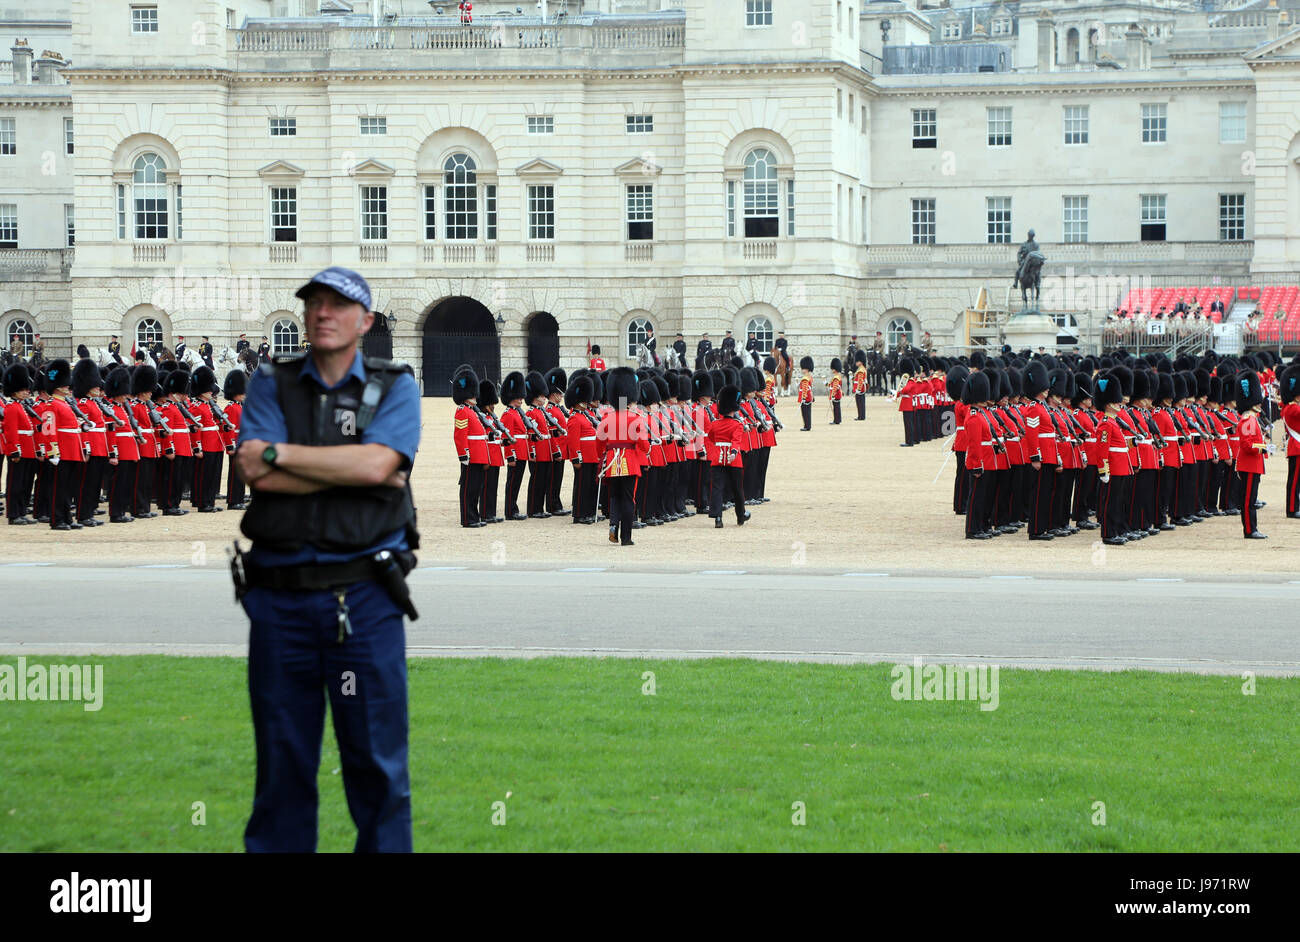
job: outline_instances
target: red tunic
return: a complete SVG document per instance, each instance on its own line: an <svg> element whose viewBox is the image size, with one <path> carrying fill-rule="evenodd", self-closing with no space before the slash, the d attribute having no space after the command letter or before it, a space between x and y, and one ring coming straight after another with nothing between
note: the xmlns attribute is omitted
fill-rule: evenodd
<svg viewBox="0 0 1300 942"><path fill-rule="evenodd" d="M1178 434L1169 408L1155 409L1155 421L1166 444L1161 451L1161 456L1165 467L1177 468L1181 466L1181 455L1177 440Z"/></svg>
<svg viewBox="0 0 1300 942"><path fill-rule="evenodd" d="M35 409L42 417L42 427L48 441L56 444L60 460L80 462L84 460L79 423L71 409L63 399L51 398L36 404Z"/></svg>
<svg viewBox="0 0 1300 942"><path fill-rule="evenodd" d="M601 446L601 475L608 478L640 475L642 466L648 461L649 443L649 429L645 416L625 411L610 411L603 416L595 433Z"/></svg>
<svg viewBox="0 0 1300 942"><path fill-rule="evenodd" d="M1281 415L1287 434L1287 458L1300 456L1300 403L1293 401L1281 407Z"/></svg>
<svg viewBox="0 0 1300 942"><path fill-rule="evenodd" d="M1029 438L1028 447L1030 460L1039 460L1044 463L1053 464L1058 462L1056 433L1045 403L1038 399L1024 408L1026 430Z"/></svg>
<svg viewBox="0 0 1300 942"><path fill-rule="evenodd" d="M115 416L115 428L111 435L116 447L117 455L120 460L137 461L140 456L139 445L129 420L127 411L128 407L125 403L117 402L113 405Z"/></svg>
<svg viewBox="0 0 1300 942"><path fill-rule="evenodd" d="M36 458L34 431L31 418L20 401L13 401L4 406L3 434L5 445L5 452L12 458Z"/></svg>
<svg viewBox="0 0 1300 942"><path fill-rule="evenodd" d="M526 425L517 409L508 407L504 411L501 418L502 425L507 429L514 440L514 445L509 447L507 456L520 461L529 461L529 439Z"/></svg>
<svg viewBox="0 0 1300 942"><path fill-rule="evenodd" d="M800 379L798 390L798 403L811 403L816 399L813 395L812 379L806 376Z"/></svg>
<svg viewBox="0 0 1300 942"><path fill-rule="evenodd" d="M1256 444L1265 444L1265 439L1256 413L1249 413L1242 417L1239 427L1240 442L1237 457L1237 471L1244 473L1256 473L1262 475L1265 471L1265 452L1252 446Z"/></svg>
<svg viewBox="0 0 1300 942"><path fill-rule="evenodd" d="M741 446L745 435L742 424L733 416L726 416L712 423L709 432L709 438L715 447L711 465L718 466L724 465L733 468L743 468L742 450Z"/></svg>
<svg viewBox="0 0 1300 942"><path fill-rule="evenodd" d="M474 409L467 405L461 405L457 410L454 417L454 443L458 458L468 456L470 464L488 464L486 433Z"/></svg>
<svg viewBox="0 0 1300 942"><path fill-rule="evenodd" d="M989 423L982 409L972 407L969 411L965 424L967 437L966 468L974 471L993 470L995 466L995 456Z"/></svg>
<svg viewBox="0 0 1300 942"><path fill-rule="evenodd" d="M568 418L560 404L550 403L545 408L559 426L559 430L552 430L551 434L553 450L553 454L557 454L560 459L570 459L572 455L567 448L567 426Z"/></svg>
<svg viewBox="0 0 1300 942"><path fill-rule="evenodd" d="M1132 473L1129 456L1130 454L1123 430L1112 414L1106 414L1099 427L1098 442L1099 452L1104 462L1109 462L1110 475L1127 476Z"/></svg>
<svg viewBox="0 0 1300 942"><path fill-rule="evenodd" d="M567 430L569 442L568 452L573 456L580 456L583 463L593 463L599 460L599 449L596 437L596 431L591 421L584 412L576 411L570 415Z"/></svg>
<svg viewBox="0 0 1300 942"><path fill-rule="evenodd" d="M233 430L225 431L220 433L227 452L232 453L237 444L238 437L242 422L242 403L233 402L227 404L224 410L227 420L234 426Z"/></svg>

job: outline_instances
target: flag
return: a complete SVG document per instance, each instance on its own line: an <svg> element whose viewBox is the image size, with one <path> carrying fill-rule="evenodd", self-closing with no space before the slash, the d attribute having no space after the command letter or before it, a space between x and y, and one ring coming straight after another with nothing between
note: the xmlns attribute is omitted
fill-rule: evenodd
<svg viewBox="0 0 1300 942"><path fill-rule="evenodd" d="M590 337L587 338L586 351L587 357L590 358L591 354L591 344Z"/></svg>

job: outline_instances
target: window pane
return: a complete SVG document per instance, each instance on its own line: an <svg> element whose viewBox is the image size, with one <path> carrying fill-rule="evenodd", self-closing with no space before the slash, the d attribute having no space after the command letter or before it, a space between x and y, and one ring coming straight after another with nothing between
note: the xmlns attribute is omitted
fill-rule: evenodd
<svg viewBox="0 0 1300 942"><path fill-rule="evenodd" d="M647 340L649 336L647 328L652 328L650 321L643 318L635 318L628 324L626 338L626 357L631 358L637 357L637 346Z"/></svg>
<svg viewBox="0 0 1300 942"><path fill-rule="evenodd" d="M300 349L299 328L295 322L287 319L280 319L274 324L272 334L272 355L281 355L295 353Z"/></svg>
<svg viewBox="0 0 1300 942"><path fill-rule="evenodd" d="M1011 197L995 197L986 199L987 237L987 243L1011 243Z"/></svg>
<svg viewBox="0 0 1300 942"><path fill-rule="evenodd" d="M360 117L360 133L363 135L386 135L386 117Z"/></svg>
<svg viewBox="0 0 1300 942"><path fill-rule="evenodd" d="M772 0L746 0L746 26L771 26L773 22L772 15Z"/></svg>
<svg viewBox="0 0 1300 942"><path fill-rule="evenodd" d="M627 185L626 190L627 234L628 240L646 240L653 239L653 185Z"/></svg>
<svg viewBox="0 0 1300 942"><path fill-rule="evenodd" d="M917 244L931 244L935 243L936 199L913 199L911 203L912 225L912 243Z"/></svg>
<svg viewBox="0 0 1300 942"><path fill-rule="evenodd" d="M444 192L445 238L450 239L477 239L477 198L476 165L471 157L462 153L450 156L444 165Z"/></svg>
<svg viewBox="0 0 1300 942"><path fill-rule="evenodd" d="M1012 142L1012 116L1010 107L987 108L987 138L988 146L995 147L1010 146Z"/></svg>
<svg viewBox="0 0 1300 942"><path fill-rule="evenodd" d="M1246 139L1246 102L1222 102L1220 106L1220 143L1244 143Z"/></svg>
<svg viewBox="0 0 1300 942"><path fill-rule="evenodd" d="M912 114L912 148L937 148L937 111L933 109L913 109Z"/></svg>
<svg viewBox="0 0 1300 942"><path fill-rule="evenodd" d="M774 329L771 321L765 317L755 317L748 320L746 326L746 345L749 334L753 333L758 346L759 352L765 355L770 353L774 340Z"/></svg>
<svg viewBox="0 0 1300 942"><path fill-rule="evenodd" d="M1245 194L1219 194L1219 219L1220 239L1226 241L1245 240Z"/></svg>
<svg viewBox="0 0 1300 942"><path fill-rule="evenodd" d="M296 187L272 187L271 192L271 233L273 242L297 242Z"/></svg>
<svg viewBox="0 0 1300 942"><path fill-rule="evenodd" d="M750 238L773 238L777 236L779 209L779 194L775 159L769 150L759 148L746 155L743 185L743 214L745 221L745 237Z"/></svg>
<svg viewBox="0 0 1300 942"><path fill-rule="evenodd" d="M372 241L387 240L387 195L385 186L365 186L361 188L362 202L362 239Z"/></svg>
<svg viewBox="0 0 1300 942"><path fill-rule="evenodd" d="M1166 141L1167 127L1167 105L1162 104L1142 104L1142 142L1147 143L1157 143Z"/></svg>
<svg viewBox="0 0 1300 942"><path fill-rule="evenodd" d="M487 184L485 189L486 240L497 240L497 188L495 184Z"/></svg>
<svg viewBox="0 0 1300 942"><path fill-rule="evenodd" d="M12 118L0 118L0 156L12 156L16 154L16 120Z"/></svg>
<svg viewBox="0 0 1300 942"><path fill-rule="evenodd" d="M1089 129L1089 115L1088 106L1065 106L1064 111L1064 143L1070 145L1088 143Z"/></svg>
<svg viewBox="0 0 1300 942"><path fill-rule="evenodd" d="M437 204L436 187L432 185L425 185L424 190L424 219L425 231L424 236L426 240L432 240L436 238L436 208Z"/></svg>
<svg viewBox="0 0 1300 942"><path fill-rule="evenodd" d="M554 204L553 185L529 185L528 190L529 239L554 239Z"/></svg>
<svg viewBox="0 0 1300 942"><path fill-rule="evenodd" d="M18 248L18 231L17 204L0 204L0 248Z"/></svg>
<svg viewBox="0 0 1300 942"><path fill-rule="evenodd" d="M156 343L161 343L163 339L163 332L161 323L153 318L145 318L138 322L136 329L136 348L146 351Z"/></svg>
<svg viewBox="0 0 1300 942"><path fill-rule="evenodd" d="M1063 198L1063 241L1067 243L1082 243L1088 241L1088 196L1068 196Z"/></svg>

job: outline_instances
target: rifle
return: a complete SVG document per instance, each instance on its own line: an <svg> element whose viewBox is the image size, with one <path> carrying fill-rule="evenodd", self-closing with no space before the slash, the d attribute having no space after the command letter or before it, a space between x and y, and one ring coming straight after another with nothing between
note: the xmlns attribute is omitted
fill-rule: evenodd
<svg viewBox="0 0 1300 942"><path fill-rule="evenodd" d="M189 427L190 434L199 432L202 427L198 419L191 414L186 407L183 401L175 399L174 404Z"/></svg>
<svg viewBox="0 0 1300 942"><path fill-rule="evenodd" d="M151 400L139 400L145 405L147 414L153 429L160 439L164 439L170 436L172 432Z"/></svg>
<svg viewBox="0 0 1300 942"><path fill-rule="evenodd" d="M224 432L232 432L236 431L236 427L227 417L215 398L206 401L210 411L214 419Z"/></svg>
<svg viewBox="0 0 1300 942"><path fill-rule="evenodd" d="M501 435L501 444L505 446L511 446L515 445L515 440L500 422L494 414L475 404L474 408L488 433L490 442L494 442L494 436Z"/></svg>
<svg viewBox="0 0 1300 942"><path fill-rule="evenodd" d="M63 400L70 408L80 423L82 431L91 431L97 428L92 419L91 419L81 411L76 401L73 397L69 396Z"/></svg>

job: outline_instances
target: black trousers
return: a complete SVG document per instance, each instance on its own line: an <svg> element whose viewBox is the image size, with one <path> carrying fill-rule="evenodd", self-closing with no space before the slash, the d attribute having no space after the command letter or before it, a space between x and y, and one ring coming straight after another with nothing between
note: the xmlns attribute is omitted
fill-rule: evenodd
<svg viewBox="0 0 1300 942"><path fill-rule="evenodd" d="M489 465L485 467L483 478L481 497L479 508L480 518L485 521L493 521L497 515L497 498L498 494L500 466Z"/></svg>
<svg viewBox="0 0 1300 942"><path fill-rule="evenodd" d="M1029 509L1028 536L1041 535L1051 529L1052 498L1056 484L1056 465L1043 462L1033 476L1029 497Z"/></svg>
<svg viewBox="0 0 1300 942"><path fill-rule="evenodd" d="M1133 530L1147 530L1155 525L1156 515L1156 504L1158 497L1158 469L1148 469L1144 468L1132 475L1133 482L1129 513L1129 524Z"/></svg>
<svg viewBox="0 0 1300 942"><path fill-rule="evenodd" d="M1011 517L1014 522L1027 522L1029 514L1028 510L1030 489L1032 483L1036 482L1036 473L1030 464L1013 465L1011 470L1012 486L1012 506Z"/></svg>
<svg viewBox="0 0 1300 942"><path fill-rule="evenodd" d="M633 524L635 520L635 493L638 481L637 476L626 475L618 477L605 478L602 485L609 490L609 517L611 529L617 532L624 543L631 542Z"/></svg>
<svg viewBox="0 0 1300 942"><path fill-rule="evenodd" d="M1169 523L1176 515L1176 492L1178 475L1180 468L1167 466L1158 471L1159 476L1156 517L1155 522L1158 527Z"/></svg>
<svg viewBox="0 0 1300 942"><path fill-rule="evenodd" d="M34 477L34 491L32 503L33 516L37 518L49 518L51 512L49 491L57 479L57 466L53 465L47 460L42 461L38 459L38 465Z"/></svg>
<svg viewBox="0 0 1300 942"><path fill-rule="evenodd" d="M810 430L812 422L812 403L800 403L801 414L803 421L803 426L804 430Z"/></svg>
<svg viewBox="0 0 1300 942"><path fill-rule="evenodd" d="M155 477L159 458L141 458L137 464L132 513L136 516L143 516L149 513L155 486ZM242 491L243 483L241 478L240 485Z"/></svg>
<svg viewBox="0 0 1300 942"><path fill-rule="evenodd" d="M572 501L573 519L592 518L596 516L597 462L586 462L575 469L574 478L574 491Z"/></svg>
<svg viewBox="0 0 1300 942"><path fill-rule="evenodd" d="M990 472L985 471L980 473L971 472L971 490L967 505L966 518L966 536L970 537L987 529L986 521L990 499L990 487L993 483Z"/></svg>
<svg viewBox="0 0 1300 942"><path fill-rule="evenodd" d="M713 518L721 519L725 502L728 498L733 502L738 522L743 520L746 513L743 480L743 468L717 465L712 468Z"/></svg>
<svg viewBox="0 0 1300 942"><path fill-rule="evenodd" d="M865 411L866 393L859 393L854 395L857 411L857 420L865 420Z"/></svg>
<svg viewBox="0 0 1300 942"><path fill-rule="evenodd" d="M10 458L7 465L6 486L6 513L8 520L16 519L26 515L38 461L34 458Z"/></svg>
<svg viewBox="0 0 1300 942"><path fill-rule="evenodd" d="M204 452L201 458L196 459L197 472L195 478L199 488L192 492L194 505L201 509L209 509L214 508L220 480L224 456L223 450L215 452Z"/></svg>
<svg viewBox="0 0 1300 942"><path fill-rule="evenodd" d="M1067 529L1070 525L1070 513L1072 505L1073 493L1078 478L1078 469L1068 468L1057 473L1054 487L1053 498L1052 529Z"/></svg>
<svg viewBox="0 0 1300 942"><path fill-rule="evenodd" d="M550 473L546 499L546 511L554 514L563 512L563 506L560 498L565 469L565 461L561 458L554 458L549 462Z"/></svg>
<svg viewBox="0 0 1300 942"><path fill-rule="evenodd" d="M1098 468L1092 464L1080 470L1075 492L1073 512L1076 523L1082 523L1088 520L1093 506L1095 506L1095 494L1098 481Z"/></svg>
<svg viewBox="0 0 1300 942"><path fill-rule="evenodd" d="M74 503L82 480L84 461L74 461L62 460L54 468L53 478L48 489L49 508L48 512L51 526L73 523Z"/></svg>
<svg viewBox="0 0 1300 942"><path fill-rule="evenodd" d="M1222 494L1226 488L1226 478L1227 462L1221 460L1216 462L1211 462L1210 467L1206 507L1210 509L1217 509L1221 503Z"/></svg>
<svg viewBox="0 0 1300 942"><path fill-rule="evenodd" d="M139 461L120 459L115 471L109 503L110 519L130 515L134 508L135 490Z"/></svg>
<svg viewBox="0 0 1300 942"><path fill-rule="evenodd" d="M1199 478L1199 473L1196 462L1190 462L1182 465L1179 470L1176 491L1177 517L1181 519L1189 517L1196 512L1198 505L1197 485Z"/></svg>
<svg viewBox="0 0 1300 942"><path fill-rule="evenodd" d="M482 493L484 474L487 466L483 463L461 463L459 482L460 523L464 528L479 521L479 510Z"/></svg>
<svg viewBox="0 0 1300 942"><path fill-rule="evenodd" d="M965 458L966 454L963 450L955 452L956 466L953 488L953 510L955 514L964 514L966 503L969 497L969 484L968 477L965 467Z"/></svg>
<svg viewBox="0 0 1300 942"><path fill-rule="evenodd" d="M657 469L647 466L642 468L634 499L636 515L639 520L644 521L649 517L646 511L648 496L651 489L651 482Z"/></svg>
<svg viewBox="0 0 1300 942"><path fill-rule="evenodd" d="M1253 472L1237 472L1243 483L1241 510L1243 534L1247 536L1258 530L1257 510L1254 505L1258 497L1259 484L1261 475Z"/></svg>
<svg viewBox="0 0 1300 942"><path fill-rule="evenodd" d="M1211 506L1209 502L1209 486L1210 472L1214 462L1210 458L1199 463L1199 472L1197 486L1197 507L1201 510L1207 510Z"/></svg>
<svg viewBox="0 0 1300 942"><path fill-rule="evenodd" d="M841 424L842 419L841 412L841 401L837 399L832 401L832 409L833 415L832 424Z"/></svg>
<svg viewBox="0 0 1300 942"><path fill-rule="evenodd" d="M229 464L226 483L227 504L229 508L244 502L246 495L246 484L237 472L233 457Z"/></svg>
<svg viewBox="0 0 1300 942"><path fill-rule="evenodd" d="M1098 518L1101 525L1101 535L1104 540L1122 536L1128 531L1125 515L1130 487L1131 476L1122 476L1111 474L1108 482L1101 480L1099 488Z"/></svg>
<svg viewBox="0 0 1300 942"><path fill-rule="evenodd" d="M507 465L505 497L505 509L507 518L519 515L518 496L528 462L521 460L516 460L513 465Z"/></svg>
<svg viewBox="0 0 1300 942"><path fill-rule="evenodd" d="M82 473L78 488L76 515L78 521L85 521L93 518L95 512L98 508L104 471L107 466L108 459L104 456L92 456L82 461Z"/></svg>
<svg viewBox="0 0 1300 942"><path fill-rule="evenodd" d="M530 460L528 464L529 472L526 501L526 512L528 516L544 512L547 493L550 477L549 460Z"/></svg>
<svg viewBox="0 0 1300 942"><path fill-rule="evenodd" d="M1287 458L1288 466L1288 473L1286 487L1286 514L1300 513L1300 456L1291 456Z"/></svg>
<svg viewBox="0 0 1300 942"><path fill-rule="evenodd" d="M697 460L695 472L695 504L697 513L708 515L710 504L711 474L710 466L707 460Z"/></svg>

